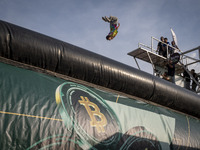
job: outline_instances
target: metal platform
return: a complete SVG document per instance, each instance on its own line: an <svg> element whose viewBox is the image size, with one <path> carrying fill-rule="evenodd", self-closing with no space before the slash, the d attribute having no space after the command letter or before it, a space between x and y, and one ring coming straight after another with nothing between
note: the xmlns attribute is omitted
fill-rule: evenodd
<svg viewBox="0 0 200 150"><path fill-rule="evenodd" d="M140 47L138 48L137 49L130 52L129 51L128 55L133 56L138 66L138 64L136 58L152 64L154 70L158 65L158 67L165 68L167 60L168 59L164 57L155 53ZM175 74L177 75L184 72L184 70L181 64L180 65L179 63L175 65L176 71L175 69Z"/></svg>
<svg viewBox="0 0 200 150"><path fill-rule="evenodd" d="M184 72L184 71L188 73L190 77L190 80L196 83L197 84L197 88L195 92L200 95L200 74L199 69L200 67L198 67L200 63L200 46L197 47L183 52L181 50L171 46L167 44L167 53L169 52L168 49L169 48L174 49L172 50L177 51L174 53L179 53L180 57L180 59L176 65L175 66L175 72L176 84L182 87L184 87L182 80L183 81L184 81L183 74L180 74ZM167 67L166 67L169 58L166 58L162 56L157 54L156 52L158 48L158 43L160 42L164 44L166 44L159 40L154 37L151 37L151 44L150 46L140 43L138 43L138 48L128 53L128 55L132 56L134 59L139 69L140 69L137 59L139 59L143 61L151 64L153 69L153 75L157 76L162 78L164 73L167 71ZM193 70L196 66L197 71L196 73L198 76L197 81L194 77L189 70L188 67L193 65ZM191 57L194 55L190 55L194 53L196 57ZM169 55L166 56L170 57ZM185 54L189 54L189 55L187 55Z"/></svg>

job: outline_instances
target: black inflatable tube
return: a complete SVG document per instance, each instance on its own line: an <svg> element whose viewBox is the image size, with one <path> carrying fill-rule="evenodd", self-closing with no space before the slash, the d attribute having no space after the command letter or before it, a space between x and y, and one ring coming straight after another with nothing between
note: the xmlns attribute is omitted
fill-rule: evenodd
<svg viewBox="0 0 200 150"><path fill-rule="evenodd" d="M38 67L58 73L75 78L118 91L145 99L184 113L200 118L200 96L187 90L149 74L126 65L89 51L84 49L38 33L0 20L0 56L16 61Z"/></svg>

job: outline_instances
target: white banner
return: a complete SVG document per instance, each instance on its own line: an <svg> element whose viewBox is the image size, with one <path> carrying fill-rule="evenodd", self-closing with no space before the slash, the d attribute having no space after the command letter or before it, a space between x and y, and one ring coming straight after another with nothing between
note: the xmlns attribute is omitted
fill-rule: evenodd
<svg viewBox="0 0 200 150"><path fill-rule="evenodd" d="M171 27L171 32L173 40L174 42L175 40L175 44L178 45L177 38L175 33L172 29Z"/></svg>

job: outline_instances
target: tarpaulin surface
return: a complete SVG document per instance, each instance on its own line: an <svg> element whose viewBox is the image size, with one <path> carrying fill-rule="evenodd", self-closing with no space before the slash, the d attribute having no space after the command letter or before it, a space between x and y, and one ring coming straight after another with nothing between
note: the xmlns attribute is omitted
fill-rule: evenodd
<svg viewBox="0 0 200 150"><path fill-rule="evenodd" d="M44 149L112 149L118 149L122 150L127 149L147 149L154 150L187 149L189 150L200 149L200 120L160 107L145 103L137 99L130 98L114 93L69 81L32 71L1 63L0 64L0 116L1 120L0 125L0 145L1 149L25 149L29 150Z"/></svg>
<svg viewBox="0 0 200 150"><path fill-rule="evenodd" d="M128 94L150 101L193 116L200 118L200 96L186 89L180 87L149 74L134 68L100 55L94 53L84 49L59 40L38 33L0 20L0 57L1 57L21 63L40 68L67 76L81 80L97 85Z"/></svg>

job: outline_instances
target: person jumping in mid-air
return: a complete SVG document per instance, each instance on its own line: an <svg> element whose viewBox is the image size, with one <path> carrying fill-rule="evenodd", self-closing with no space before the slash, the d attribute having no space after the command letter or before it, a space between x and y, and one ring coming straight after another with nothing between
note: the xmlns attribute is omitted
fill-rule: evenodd
<svg viewBox="0 0 200 150"><path fill-rule="evenodd" d="M118 23L118 18L113 16L107 17L106 16L101 18L106 22L110 23L110 31L108 35L106 37L107 40L111 40L117 35L119 26L120 26L120 23Z"/></svg>

